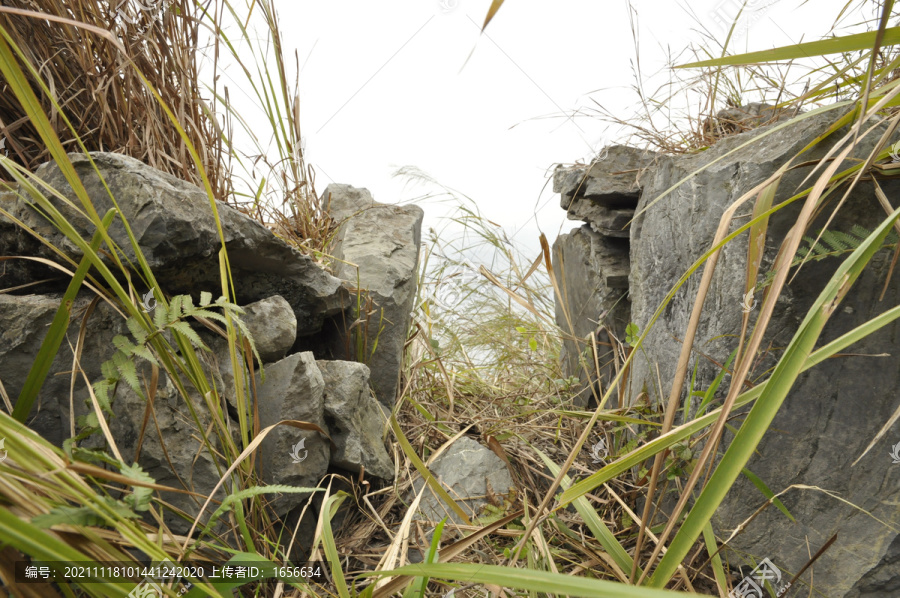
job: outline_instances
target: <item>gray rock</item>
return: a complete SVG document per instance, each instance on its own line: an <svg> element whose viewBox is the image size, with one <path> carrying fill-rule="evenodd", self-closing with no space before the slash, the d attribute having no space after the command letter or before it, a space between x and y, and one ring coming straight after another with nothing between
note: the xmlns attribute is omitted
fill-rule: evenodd
<svg viewBox="0 0 900 598"><path fill-rule="evenodd" d="M564 168L559 166L555 172L553 190L561 195L561 207L566 210L569 219L590 222L599 222L603 218L616 218L606 214L611 210L633 210L637 203L643 183L643 171L652 163L656 156L654 152L638 150L627 146L616 145L609 148L607 155L601 160L596 160L589 165Z"/></svg>
<svg viewBox="0 0 900 598"><path fill-rule="evenodd" d="M458 440L436 459L429 469L457 503L471 518L481 515L490 498L500 504L516 489L505 463L489 449L468 437L463 437ZM459 517L430 490L426 489L419 506L419 512L425 520L436 522L446 517L460 524ZM425 482L420 478L413 483L413 493L410 500L421 490Z"/></svg>
<svg viewBox="0 0 900 598"><path fill-rule="evenodd" d="M624 240L604 238L586 225L558 237L553 247L553 264L562 296L556 299L556 321L565 333L560 358L565 376L578 378L581 384L580 389L574 397L575 406L583 407L592 402L593 393L589 384L596 382L594 357L590 350L590 333L596 332L598 362L601 369L601 385L594 387L600 398L615 376L614 355L609 332L622 342L630 316L630 303L626 294L629 268L628 242ZM615 407L617 399L614 394L606 405Z"/></svg>
<svg viewBox="0 0 900 598"><path fill-rule="evenodd" d="M780 121L787 120L793 116L794 110L777 109L774 105L759 103L750 103L742 106L726 108L716 113L715 119L705 121L706 128L710 129L715 128L710 131L718 136L738 133L751 130L765 125Z"/></svg>
<svg viewBox="0 0 900 598"><path fill-rule="evenodd" d="M205 290L217 294L220 287L218 252L221 245L216 225L206 193L199 188L124 155L96 152L91 154L129 223L149 265L168 294L197 294ZM324 318L338 314L348 305L346 292L339 280L327 274L308 257L290 247L262 225L223 203L217 203L239 305L279 294L287 300L295 314L300 335L314 334L321 329ZM55 229L25 201L17 201L11 212L76 260L80 257L79 249ZM98 213L103 215L113 204L86 155L70 154L70 158ZM36 255L57 259L55 254L33 242L21 231L0 235L0 255ZM59 191L76 205L81 205L55 163L47 163L38 168L36 175ZM89 238L95 228L88 220L59 200L51 200L83 237ZM135 257L121 220L115 219L109 234L131 260ZM20 284L36 278L32 274L23 281L9 280Z"/></svg>
<svg viewBox="0 0 900 598"><path fill-rule="evenodd" d="M115 416L109 419L110 432L126 463L137 463L159 484L198 493L203 496L193 496L178 492L160 492L161 498L186 514L185 519L168 510L164 511L164 520L174 533L187 534L195 520L199 519L203 525L215 509L216 502L201 515L200 509L219 481L221 474L200 436L210 428L211 417L205 401L194 391L189 395L200 424L199 428L184 400L166 373L161 373L153 406L155 417L150 417L144 427L147 402L124 383L120 384L112 403ZM221 488L214 496L214 501L222 501L227 494ZM214 448L222 450L214 432L209 437ZM95 447L102 436L96 435L86 445ZM145 380L150 378L150 367L142 367ZM141 442L139 456L136 451L139 438Z"/></svg>
<svg viewBox="0 0 900 598"><path fill-rule="evenodd" d="M304 421L319 426L322 430L326 430L324 415L324 381L311 352L305 352L291 355L265 368L265 383L257 373L257 387L261 430L284 420ZM268 484L284 484L300 487L314 488L327 471L331 451L329 441L318 432L302 430L283 424L270 432L257 450L257 461L262 479ZM285 494L273 501L276 513L283 514L304 501L304 494Z"/></svg>
<svg viewBox="0 0 900 598"><path fill-rule="evenodd" d="M15 403L21 392L61 300L61 295L35 295L19 296L0 293L0 378L10 399ZM55 358L26 423L50 442L58 446L70 435L70 413L69 400L73 353L70 347L75 345L90 298L80 297L73 302L67 334L68 342L64 340ZM102 363L111 357L115 350L112 340L117 334L127 334L125 323L119 314L104 302L99 302L86 323L86 337L79 364L89 380L93 381L100 376ZM87 412L84 403L89 397L84 377L79 375L75 377L73 397L76 417Z"/></svg>
<svg viewBox="0 0 900 598"><path fill-rule="evenodd" d="M337 275L350 284L368 290L368 297L375 303L365 328L366 354L370 354L377 340L377 348L367 363L372 373L371 383L379 402L392 407L397 397L404 345L406 341L417 289L417 273L423 211L417 206L386 205L375 202L368 191L347 185L331 184L323 193L321 200L335 219L342 222L336 236L332 251L335 257L358 267L338 261L336 267ZM355 346L354 341L347 342L345 338L337 343L342 346Z"/></svg>
<svg viewBox="0 0 900 598"><path fill-rule="evenodd" d="M850 466L896 408L896 388L900 387L900 359L895 348L900 326L895 322L853 346L853 354L807 372L799 378L747 467L777 493L795 482L828 489L894 527L883 525L846 504L815 491L793 490L782 499L799 523L793 524L775 508L765 510L729 545L737 551L771 559L782 571L797 571L834 532L838 541L815 563L815 589L830 597L889 595L869 589L898 587L900 571L895 564L900 512L895 506L900 480L887 455L891 439L900 437L898 426L857 465ZM647 206L683 177L705 165L710 167L666 196L631 224L631 317L643 330L665 295L692 263L710 247L720 217L731 203L761 181L823 131L835 117L834 113L815 116L791 125L713 165L713 161L769 128L725 138L702 154L662 159L649 177L638 208ZM722 252L696 339L697 388L706 389L720 369L699 355L699 351L723 361L733 349L740 330L748 242L746 232ZM659 402L668 392L687 325L700 280L699 271L676 295L648 337L633 366L633 397L642 388ZM756 376L768 370L789 340L841 260L832 258L808 263L782 294L762 346L774 349L759 359ZM877 255L832 316L820 340L820 346L900 302L900 279L893 277L883 302L878 302L892 254L884 250ZM766 500L753 484L741 476L716 514L716 529L733 529ZM855 223L871 231L885 215L873 205L871 184L861 181L831 228L846 231ZM801 207L795 203L772 217L761 272L770 271L777 249ZM780 184L775 204L795 193L809 169L805 167L788 172ZM820 158L839 136L835 135L801 158L805 161ZM882 187L889 198L900 196L900 183L882 180ZM878 135L867 136L855 157L864 159ZM820 231L832 210L828 209L812 223L812 231ZM740 563L737 553L728 553L730 561ZM662 398L659 394L657 380L663 380ZM727 391L727 377L719 395ZM883 354L891 357L862 357Z"/></svg>
<svg viewBox="0 0 900 598"><path fill-rule="evenodd" d="M269 363L277 361L283 358L291 348L296 340L297 328L297 321L294 313L289 303L283 298L279 296L273 296L245 306L243 320L250 332L263 363Z"/></svg>
<svg viewBox="0 0 900 598"><path fill-rule="evenodd" d="M394 479L394 464L387 452L382 438L385 422L380 406L369 388L369 368L363 364L343 361L316 361L324 379L324 399L325 419L329 433L337 448L331 453L331 464L357 473L364 467L366 473L387 480Z"/></svg>

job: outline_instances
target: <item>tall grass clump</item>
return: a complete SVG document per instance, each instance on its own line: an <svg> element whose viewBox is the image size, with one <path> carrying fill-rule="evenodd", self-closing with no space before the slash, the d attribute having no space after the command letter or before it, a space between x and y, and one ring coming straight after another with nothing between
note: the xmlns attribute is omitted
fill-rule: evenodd
<svg viewBox="0 0 900 598"><path fill-rule="evenodd" d="M123 153L180 178L203 187L201 172L191 155L189 145L194 146L217 199L224 200L230 193L226 151L198 77L198 46L201 42L201 6L191 0L169 0L137 3L100 0L69 2L58 0L8 0L0 14L0 23L8 43L19 49L34 71L25 71L25 77L53 131L66 151L80 151L80 141L87 150ZM7 86L0 96L0 137L4 138L10 159L31 171L53 157L36 124ZM176 114L181 129L169 118L155 94ZM152 83L152 91L142 79Z"/></svg>

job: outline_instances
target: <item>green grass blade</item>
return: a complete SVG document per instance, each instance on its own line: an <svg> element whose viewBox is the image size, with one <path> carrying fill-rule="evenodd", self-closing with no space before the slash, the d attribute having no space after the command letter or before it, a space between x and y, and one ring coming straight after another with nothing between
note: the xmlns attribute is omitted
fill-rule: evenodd
<svg viewBox="0 0 900 598"><path fill-rule="evenodd" d="M467 583L488 584L557 596L567 596L589 598L673 598L677 596L699 596L692 593L685 593L627 585L611 581L593 579L543 571L490 565L449 563L411 565L390 571L367 573L363 575L398 575L427 576Z"/></svg>
<svg viewBox="0 0 900 598"><path fill-rule="evenodd" d="M747 468L743 468L742 472L760 491L768 500L772 500L772 503L789 519L793 522L796 523L795 519L780 499L775 498L775 494L762 479L757 476Z"/></svg>
<svg viewBox="0 0 900 598"><path fill-rule="evenodd" d="M633 564L633 560L609 528L599 516L593 506L583 496L572 501L574 506L594 536L621 569L624 572L631 572ZM553 476L559 475L560 467L541 451L529 444L542 460ZM563 491L571 486L571 480L568 476L564 476L561 483ZM638 575L643 573L639 566Z"/></svg>
<svg viewBox="0 0 900 598"><path fill-rule="evenodd" d="M53 534L47 532L17 517L5 508L0 508L0 535L3 539L3 545L11 546L37 560L60 562L93 562L93 560L60 540ZM96 596L127 596L133 584L129 582L109 582L102 585L86 584L81 587Z"/></svg>
<svg viewBox="0 0 900 598"><path fill-rule="evenodd" d="M690 68L728 66L793 60L825 55L871 49L875 42L877 31L868 32L803 43L761 51L742 54L680 65L675 68ZM900 27L893 27L885 30L881 46L890 46L900 43Z"/></svg>
<svg viewBox="0 0 900 598"><path fill-rule="evenodd" d="M440 542L445 524L447 519L445 518L437 525L433 534L431 544L423 562L426 564L438 563L438 546ZM421 596L425 596L429 578L425 576L415 578L403 594L404 598L416 598Z"/></svg>
<svg viewBox="0 0 900 598"><path fill-rule="evenodd" d="M881 245L900 214L899 209L893 212L840 266L807 314L765 386L762 393L748 414L743 424L679 530L649 581L650 587L664 587L688 552L750 458L764 435L805 364L830 316Z"/></svg>
<svg viewBox="0 0 900 598"><path fill-rule="evenodd" d="M340 598L350 598L350 593L341 568L341 559L336 547L330 521L342 503L349 495L342 491L328 498L322 507L322 511L320 515L322 519L322 540L326 556L330 564L334 583Z"/></svg>
<svg viewBox="0 0 900 598"><path fill-rule="evenodd" d="M726 577L721 557L719 553L715 536L711 523L709 521L703 529L703 535L704 541L708 554L711 555L711 563L716 581L721 593L727 590L727 586Z"/></svg>

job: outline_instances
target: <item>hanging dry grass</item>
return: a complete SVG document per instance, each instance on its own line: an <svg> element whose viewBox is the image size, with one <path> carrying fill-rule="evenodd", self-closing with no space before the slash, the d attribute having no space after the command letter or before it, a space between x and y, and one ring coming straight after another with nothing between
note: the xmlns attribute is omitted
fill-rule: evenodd
<svg viewBox="0 0 900 598"><path fill-rule="evenodd" d="M183 139L138 74L143 73L178 119L192 144L197 148L217 198L226 199L229 188L219 136L200 95L196 57L201 19L199 6L191 0L145 0L133 3L129 0L5 0L0 11L0 26L9 34L8 40L22 50L33 68L46 83L53 96L48 98L29 72L29 80L64 147L77 152L76 134L89 151L121 152L197 185L203 185ZM5 80L0 80L0 133L11 158L31 170L49 159L49 152ZM35 17L37 12L111 31L127 49L127 57L109 40L83 27ZM59 115L53 103L63 108ZM65 123L68 118L74 132Z"/></svg>

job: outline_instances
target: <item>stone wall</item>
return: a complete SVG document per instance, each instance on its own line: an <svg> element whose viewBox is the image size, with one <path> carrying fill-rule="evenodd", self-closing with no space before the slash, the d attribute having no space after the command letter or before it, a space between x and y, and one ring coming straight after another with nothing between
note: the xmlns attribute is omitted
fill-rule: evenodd
<svg viewBox="0 0 900 598"><path fill-rule="evenodd" d="M893 596L899 592L900 513L896 500L900 486L900 466L889 459L890 446L900 440L899 423L857 465L851 465L897 408L900 383L900 325L896 321L853 346L848 355L835 358L801 375L747 467L777 493L795 483L831 490L856 508L816 490L791 490L781 499L797 520L794 524L777 509L769 506L725 551L735 568L746 554L769 559L791 576L836 532L839 539L814 565L814 587L828 597ZM564 368L584 379L571 356L586 347L585 333L594 331L624 339L624 326L631 321L643 332L662 301L686 271L710 247L721 216L734 201L763 180L825 130L836 117L834 112L803 117L746 148L741 146L776 127L771 125L720 140L709 150L692 155L665 156L614 146L606 159L584 167L558 169L553 181L571 218L586 223L556 241L554 267L566 290L557 300L557 324L569 330L562 306L570 313L575 337L566 343ZM746 232L722 251L693 349L690 372L697 365L695 388L707 389L738 341L743 313L748 238ZM667 398L703 269L698 270L676 294L648 336L633 363L628 391L619 401L628 406L642 391L659 404ZM762 381L841 260L832 258L809 262L786 287L778 303L752 377ZM881 300L893 253L886 249L878 253L827 324L820 346L900 302L900 277L893 275ZM886 216L869 182L863 181L848 198L830 229L851 232L853 224L871 230ZM719 533L725 536L766 501L750 480L740 477L713 520ZM771 270L777 250L801 208L797 203L772 216L761 268L763 273ZM778 189L776 204L809 186L809 166L787 172ZM646 211L629 224L628 249L612 255L605 247L621 238L613 235L633 208ZM900 183L892 179L879 182L894 207L900 204ZM834 134L800 160L820 159L839 137ZM853 159L868 156L878 132L864 139ZM835 207L836 197L811 226L819 231ZM736 214L732 230L748 221L752 201ZM597 350L602 366L611 349L601 345ZM715 398L725 397L730 379L727 375ZM615 373L610 366L601 372L601 386ZM679 185L683 178L702 168L700 173ZM751 324L760 309L753 304ZM689 412L695 411L698 399L694 396Z"/></svg>
<svg viewBox="0 0 900 598"><path fill-rule="evenodd" d="M355 355L330 352L357 317L354 294L360 291L285 243L264 226L221 202L217 207L242 319L255 341L265 372L233 371L226 338L193 319L189 324L209 349L197 351L205 373L215 391L205 398L185 380L193 409L206 429L214 413L225 420L239 445L235 383L242 377L245 388L256 388L261 429L285 420L305 421L319 429L276 428L257 449L256 459L262 483L315 487L327 472L351 472L391 481L395 467L382 439L387 419L370 387L370 379L383 404L393 407L416 281L421 209L386 206L377 211L377 230L370 231L355 212L373 207L371 200L352 209L350 187L339 186L344 198L341 239L344 257L359 262L360 278L388 313L378 349L369 364L348 362ZM221 295L219 260L220 235L205 191L124 155L93 153L99 175L85 155L69 155L97 211L102 215L113 206L105 181L156 278L157 290L167 296L190 295L198 305L203 292ZM59 252L78 262L82 250L47 221L22 185L14 192L0 193L0 207L50 243L44 246L13 220L0 216L0 256L44 259L6 259L0 269L0 298L0 382L15 405L71 277L46 263L72 268ZM112 397L112 413L106 414L114 442L127 465L136 460L158 483L208 494L219 480L220 471L202 441L191 411L167 373L161 372L154 391L156 416L147 426L147 401L122 382ZM69 307L70 327L26 423L57 447L72 436L78 417L91 413L88 385L106 379L100 365L115 353L114 336L130 336L122 310L114 297L98 296L95 289L84 288ZM94 225L73 207L81 204L54 163L40 167L36 173L72 204L54 196L50 200L82 238L91 239ZM163 492L163 498L185 513L183 518L167 513L166 522L175 533L186 533L194 520L209 516L198 511L203 501L185 494ZM136 254L120 217L108 232L127 260L135 262ZM349 251L349 247L377 241L393 243L373 262ZM289 518L306 497L296 493L273 497L276 512ZM143 384L152 378L150 363L137 358L136 372ZM79 443L85 448L102 448L106 443L100 433ZM133 271L137 303L148 290ZM113 272L119 272L108 253L105 262ZM379 275L393 283L377 286ZM302 549L312 538L297 539ZM145 300L144 311L157 309Z"/></svg>

